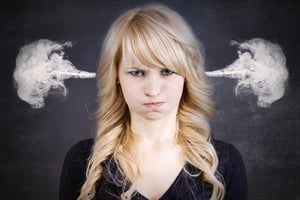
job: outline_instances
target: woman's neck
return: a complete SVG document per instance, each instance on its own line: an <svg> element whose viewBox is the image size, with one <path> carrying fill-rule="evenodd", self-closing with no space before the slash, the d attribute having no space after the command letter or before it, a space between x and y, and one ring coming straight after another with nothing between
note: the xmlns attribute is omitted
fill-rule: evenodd
<svg viewBox="0 0 300 200"><path fill-rule="evenodd" d="M149 143L154 143L175 142L176 138L177 125L176 118L176 113L167 116L158 120L149 120L142 118L138 116L131 116L131 127L133 132L141 141Z"/></svg>

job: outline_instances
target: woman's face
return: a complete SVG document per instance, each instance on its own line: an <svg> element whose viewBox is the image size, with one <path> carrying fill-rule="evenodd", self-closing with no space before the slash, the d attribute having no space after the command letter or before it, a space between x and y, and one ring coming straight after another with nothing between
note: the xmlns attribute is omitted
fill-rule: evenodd
<svg viewBox="0 0 300 200"><path fill-rule="evenodd" d="M167 69L161 68L154 66L149 67L140 63L134 55L126 52L125 56L120 64L118 72L118 78L122 89L123 95L130 111L131 117L143 118L149 120L158 120L171 115L172 114L177 114L178 107L183 91L184 81L183 77Z"/></svg>

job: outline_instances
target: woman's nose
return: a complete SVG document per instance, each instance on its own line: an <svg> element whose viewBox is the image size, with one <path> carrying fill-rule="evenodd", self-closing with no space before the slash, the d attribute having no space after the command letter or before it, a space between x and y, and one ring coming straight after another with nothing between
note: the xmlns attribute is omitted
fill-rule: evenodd
<svg viewBox="0 0 300 200"><path fill-rule="evenodd" d="M161 92L162 81L160 76L158 75L151 75L146 78L144 89L145 93L145 95L150 97L154 97L158 96Z"/></svg>

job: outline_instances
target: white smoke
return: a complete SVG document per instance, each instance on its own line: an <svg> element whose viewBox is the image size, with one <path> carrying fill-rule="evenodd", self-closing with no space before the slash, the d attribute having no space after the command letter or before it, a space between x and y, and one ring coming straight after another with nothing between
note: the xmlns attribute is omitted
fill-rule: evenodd
<svg viewBox="0 0 300 200"><path fill-rule="evenodd" d="M30 104L34 108L40 108L44 106L44 97L47 96L50 90L54 89L66 96L67 90L64 84L64 79L75 78L94 78L96 74L78 70L68 59L64 59L64 47L72 47L72 42L66 42L62 44L45 39L39 40L24 46L20 50L16 60L16 68L13 75L14 80L16 83L18 97Z"/></svg>
<svg viewBox="0 0 300 200"><path fill-rule="evenodd" d="M235 91L237 96L250 91L257 97L257 104L262 107L269 107L275 101L283 97L285 90L285 84L288 78L288 71L286 67L286 59L280 46L263 39L256 38L240 43L232 40L231 45L238 45L238 58L234 62L223 69L205 73L211 77L225 77L237 79L238 81ZM64 84L64 80L70 78L94 78L96 74L79 70L68 60L64 58L64 47L72 47L72 42L66 42L62 44L45 39L42 39L22 47L16 59L16 67L13 76L16 83L18 96L23 100L30 104L34 108L40 108L44 106L44 99L49 93L53 89L61 93L66 97L67 90Z"/></svg>
<svg viewBox="0 0 300 200"><path fill-rule="evenodd" d="M231 64L223 69L205 73L211 77L225 77L239 79L235 91L236 95L242 94L246 91L252 91L255 96L257 96L257 105L263 107L268 107L275 101L283 97L285 90L285 84L288 78L288 71L286 67L286 58L280 46L263 39L256 38L240 43L232 40L231 45L238 45L238 58Z"/></svg>

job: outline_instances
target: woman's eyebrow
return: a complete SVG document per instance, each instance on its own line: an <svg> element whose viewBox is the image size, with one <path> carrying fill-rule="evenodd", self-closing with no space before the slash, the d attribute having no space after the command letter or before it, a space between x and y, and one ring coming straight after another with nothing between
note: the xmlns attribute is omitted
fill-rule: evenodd
<svg viewBox="0 0 300 200"><path fill-rule="evenodd" d="M147 68L142 66L129 65L125 68L128 69L142 70L147 70Z"/></svg>

